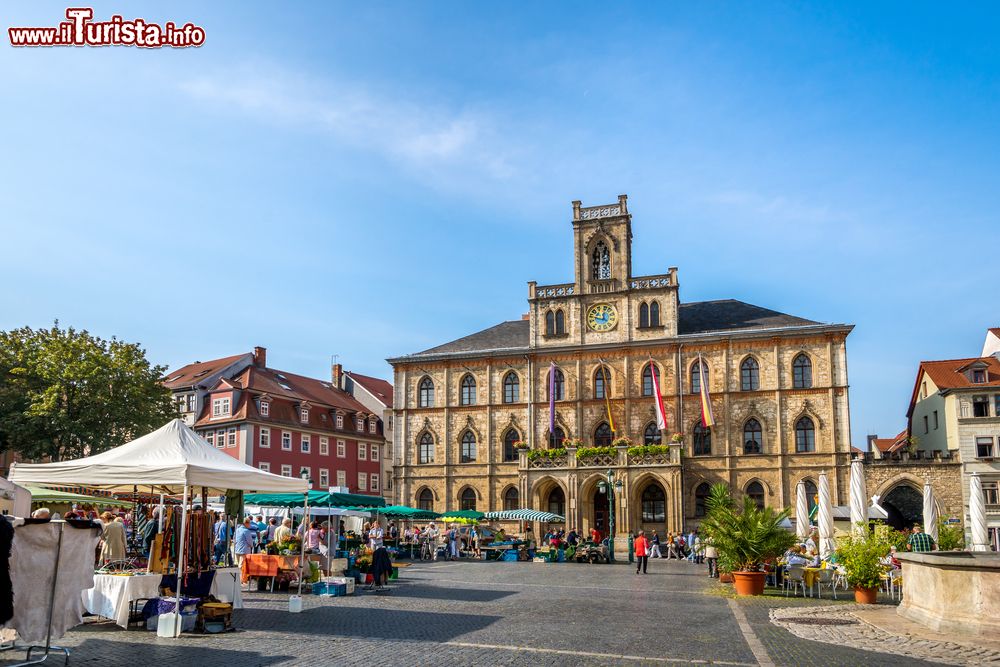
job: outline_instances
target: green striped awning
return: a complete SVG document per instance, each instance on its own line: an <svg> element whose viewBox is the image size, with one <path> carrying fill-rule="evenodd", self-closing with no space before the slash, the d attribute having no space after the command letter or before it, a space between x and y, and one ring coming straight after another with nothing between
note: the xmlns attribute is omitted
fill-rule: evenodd
<svg viewBox="0 0 1000 667"><path fill-rule="evenodd" d="M511 510L488 512L484 515L486 519L499 520L517 520L545 522L565 522L565 517L552 513L530 509L519 509L515 510Z"/></svg>

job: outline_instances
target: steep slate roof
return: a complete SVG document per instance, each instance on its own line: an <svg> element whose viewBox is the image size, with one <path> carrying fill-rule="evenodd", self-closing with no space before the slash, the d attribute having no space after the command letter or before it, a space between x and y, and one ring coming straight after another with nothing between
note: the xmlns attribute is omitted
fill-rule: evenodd
<svg viewBox="0 0 1000 667"><path fill-rule="evenodd" d="M683 335L817 325L821 323L757 306L736 300L718 300L680 304L678 334ZM450 342L407 356L418 357L445 354L484 352L506 350L527 350L529 346L530 324L527 320L514 320L505 322Z"/></svg>
<svg viewBox="0 0 1000 667"><path fill-rule="evenodd" d="M349 376L353 381L360 385L370 393L387 407L393 407L393 386L389 382L385 380L348 371L344 374Z"/></svg>
<svg viewBox="0 0 1000 667"><path fill-rule="evenodd" d="M202 378L208 377L245 357L253 357L250 353L236 355L209 361L189 364L166 374L164 385L171 390L194 386Z"/></svg>
<svg viewBox="0 0 1000 667"><path fill-rule="evenodd" d="M765 329L787 327L816 325L821 323L750 304L737 300L730 299L679 304L678 335L753 329Z"/></svg>
<svg viewBox="0 0 1000 667"><path fill-rule="evenodd" d="M419 356L441 354L527 348L529 343L530 322L525 319L505 322L445 344L416 353L412 356Z"/></svg>

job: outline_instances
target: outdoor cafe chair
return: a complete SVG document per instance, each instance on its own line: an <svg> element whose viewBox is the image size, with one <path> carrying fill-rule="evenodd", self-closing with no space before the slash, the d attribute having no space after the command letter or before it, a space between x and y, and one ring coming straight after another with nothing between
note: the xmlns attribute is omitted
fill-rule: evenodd
<svg viewBox="0 0 1000 667"><path fill-rule="evenodd" d="M840 586L846 591L849 587L848 588L847 576L846 571L842 565L836 565L835 575L836 585Z"/></svg>
<svg viewBox="0 0 1000 667"><path fill-rule="evenodd" d="M898 569L890 569L886 575L883 575L883 583L885 588L885 592L893 599L901 599L902 591L902 572Z"/></svg>
<svg viewBox="0 0 1000 667"><path fill-rule="evenodd" d="M837 581L836 572L832 569L826 568L819 571L817 574L816 582L817 596L821 598L821 591L824 586L828 587L831 592L834 599L837 599L836 591Z"/></svg>
<svg viewBox="0 0 1000 667"><path fill-rule="evenodd" d="M795 565L787 568L784 578L785 592L786 598L790 588L796 591L801 586L804 597L806 594L806 587L803 566Z"/></svg>

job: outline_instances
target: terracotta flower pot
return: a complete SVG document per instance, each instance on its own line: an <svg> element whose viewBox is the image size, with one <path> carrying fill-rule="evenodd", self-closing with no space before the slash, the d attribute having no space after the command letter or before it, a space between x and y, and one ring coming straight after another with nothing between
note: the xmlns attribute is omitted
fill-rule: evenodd
<svg viewBox="0 0 1000 667"><path fill-rule="evenodd" d="M864 588L856 586L854 588L856 604L877 604L877 598L878 588Z"/></svg>
<svg viewBox="0 0 1000 667"><path fill-rule="evenodd" d="M725 572L719 572L719 579L720 583L733 583L733 577L731 573Z"/></svg>
<svg viewBox="0 0 1000 667"><path fill-rule="evenodd" d="M765 585L766 573L762 572L755 572L738 571L731 573L734 580L734 587L738 595L743 596L763 595Z"/></svg>

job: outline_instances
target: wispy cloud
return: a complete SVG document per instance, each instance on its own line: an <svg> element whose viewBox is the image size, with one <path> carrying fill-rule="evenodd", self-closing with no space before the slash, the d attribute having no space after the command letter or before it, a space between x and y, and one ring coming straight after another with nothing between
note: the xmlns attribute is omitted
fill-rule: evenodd
<svg viewBox="0 0 1000 667"><path fill-rule="evenodd" d="M813 204L782 195L767 195L756 192L743 190L727 190L707 196L708 203L757 218L764 218L777 223L803 223L824 224L843 219L827 206Z"/></svg>
<svg viewBox="0 0 1000 667"><path fill-rule="evenodd" d="M272 68L252 70L222 71L182 81L178 86L183 92L196 100L260 117L263 121L298 126L324 133L345 145L376 153L411 171L435 177L444 172L457 172L491 180L507 179L516 171L510 161L514 148L502 139L495 120L487 113L374 90L356 82L308 78Z"/></svg>

